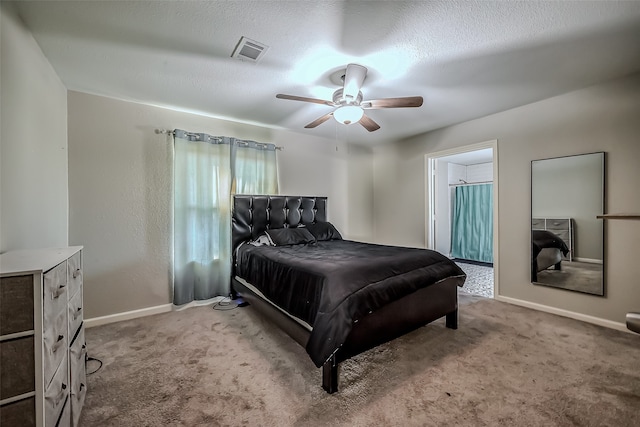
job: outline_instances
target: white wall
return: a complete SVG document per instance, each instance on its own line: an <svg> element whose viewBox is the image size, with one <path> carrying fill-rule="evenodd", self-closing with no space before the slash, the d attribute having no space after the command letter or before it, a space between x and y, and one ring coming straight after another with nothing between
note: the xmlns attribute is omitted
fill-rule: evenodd
<svg viewBox="0 0 640 427"><path fill-rule="evenodd" d="M640 181L640 145L637 141L640 130L640 74L632 76L474 120L374 149L374 192L375 210L374 227L376 240L389 243L424 247L425 201L424 154L494 139L498 139L499 195L499 295L614 322L624 322L625 314L640 307L640 294L637 277L640 273L635 258L640 240L640 224L636 221L608 221L606 236L606 297L599 297L530 284L530 160L601 151L607 152L607 191L606 204L608 212L640 212L640 199L637 195L637 186Z"/></svg>
<svg viewBox="0 0 640 427"><path fill-rule="evenodd" d="M67 112L66 89L29 32L13 10L13 5L2 2L0 9L1 68L0 73L1 106L0 162L0 252L15 249L66 246L68 239L67 156Z"/></svg>
<svg viewBox="0 0 640 427"><path fill-rule="evenodd" d="M463 182L467 182L467 168L465 165L457 164L452 162L448 162L443 160L438 160L438 165L441 165L446 168L448 173L447 185L452 184L459 184Z"/></svg>
<svg viewBox="0 0 640 427"><path fill-rule="evenodd" d="M347 215L348 232L347 237L353 240L374 242L373 231L373 150L369 148L349 145L347 152L348 163L347 168L347 180L348 186L346 194L348 198L345 204L348 210ZM344 188L344 182L339 183L340 188Z"/></svg>
<svg viewBox="0 0 640 427"><path fill-rule="evenodd" d="M466 166L466 180L468 183L481 182L489 182L493 181L493 164L494 163L490 162L478 164L470 165Z"/></svg>
<svg viewBox="0 0 640 427"><path fill-rule="evenodd" d="M182 129L273 143L284 148L278 155L281 194L321 195L329 197L329 218L347 238L354 236L372 239L372 150L349 147L347 143L280 130L275 130L70 91L68 99L69 119L69 161L70 243L85 245L85 317L92 318L171 303L172 217L172 138L154 133L156 129Z"/></svg>

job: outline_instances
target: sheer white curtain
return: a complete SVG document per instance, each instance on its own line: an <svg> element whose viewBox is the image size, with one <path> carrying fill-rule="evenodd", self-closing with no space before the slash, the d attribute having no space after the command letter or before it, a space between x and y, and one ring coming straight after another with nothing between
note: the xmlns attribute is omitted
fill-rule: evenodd
<svg viewBox="0 0 640 427"><path fill-rule="evenodd" d="M237 186L239 190L259 194L278 194L275 148L274 144L262 144L251 141L240 141L227 137L215 137L200 133L191 133L180 130L174 130L175 157L174 162L174 304L180 305L196 300L204 300L223 295L229 295L230 289L231 254L231 202L232 186Z"/></svg>
<svg viewBox="0 0 640 427"><path fill-rule="evenodd" d="M236 140L232 147L233 153L233 169L235 181L233 189L235 194L278 194L277 170L276 153L274 144L267 144L257 143L253 141L244 141Z"/></svg>
<svg viewBox="0 0 640 427"><path fill-rule="evenodd" d="M174 184L174 304L179 305L195 300L209 299L215 296L228 294L230 270L230 208L229 204L231 180L230 149L230 142L228 138L216 138L203 134L196 134L175 130Z"/></svg>

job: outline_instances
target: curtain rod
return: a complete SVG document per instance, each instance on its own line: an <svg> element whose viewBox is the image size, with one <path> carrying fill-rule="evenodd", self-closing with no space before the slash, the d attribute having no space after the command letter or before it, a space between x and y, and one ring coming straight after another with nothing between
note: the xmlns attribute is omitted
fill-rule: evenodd
<svg viewBox="0 0 640 427"><path fill-rule="evenodd" d="M164 129L155 129L155 133L158 134L162 134L173 135L176 133L172 130ZM275 146L275 149L278 150L284 150L284 147L280 146Z"/></svg>
<svg viewBox="0 0 640 427"><path fill-rule="evenodd" d="M467 183L467 182L455 184L449 184L450 187L455 186L475 185L484 184L491 184L494 182L492 181L483 181L481 182L477 182Z"/></svg>

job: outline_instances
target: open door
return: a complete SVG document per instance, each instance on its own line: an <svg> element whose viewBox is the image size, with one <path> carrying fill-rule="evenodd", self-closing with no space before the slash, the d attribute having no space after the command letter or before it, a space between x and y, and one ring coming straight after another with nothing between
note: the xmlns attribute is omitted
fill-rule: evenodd
<svg viewBox="0 0 640 427"><path fill-rule="evenodd" d="M456 188L467 188L471 185L492 185L494 191L488 197L492 197L492 229L489 243L493 245L492 256L485 259L492 259L493 264L468 262L459 265L468 275L469 290L475 287L473 275L477 275L477 284L483 288L478 291L478 295L493 297L498 291L498 281L495 273L497 269L497 215L498 203L497 172L497 141L486 142L425 155L426 185L427 193L426 198L425 238L427 248L437 251L453 259L456 251L452 251L452 225L454 221L454 200ZM494 289L485 289L492 286Z"/></svg>

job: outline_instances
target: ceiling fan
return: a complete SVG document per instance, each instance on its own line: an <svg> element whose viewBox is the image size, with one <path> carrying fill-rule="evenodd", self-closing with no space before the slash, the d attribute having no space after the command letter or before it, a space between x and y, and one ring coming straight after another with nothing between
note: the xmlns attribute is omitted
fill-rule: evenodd
<svg viewBox="0 0 640 427"><path fill-rule="evenodd" d="M276 98L321 104L337 108L308 124L304 128L314 128L332 117L339 122L345 124L359 123L370 132L377 130L381 127L363 112L367 109L402 108L407 107L419 107L424 103L421 96L376 99L374 100L363 100L361 89L367 73L367 68L357 64L348 64L342 79L344 87L337 89L333 94L332 101L313 98L282 94L277 94Z"/></svg>

